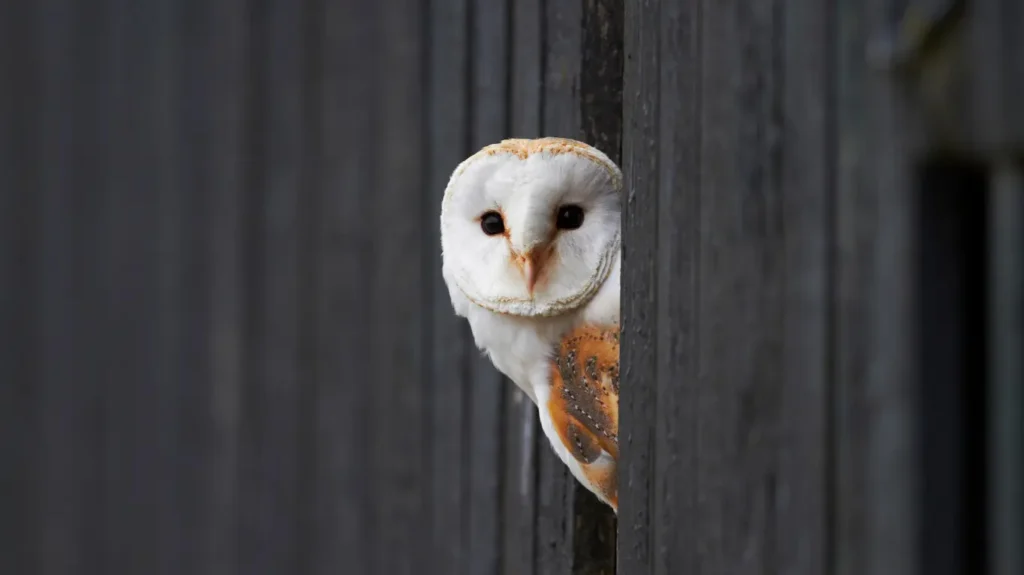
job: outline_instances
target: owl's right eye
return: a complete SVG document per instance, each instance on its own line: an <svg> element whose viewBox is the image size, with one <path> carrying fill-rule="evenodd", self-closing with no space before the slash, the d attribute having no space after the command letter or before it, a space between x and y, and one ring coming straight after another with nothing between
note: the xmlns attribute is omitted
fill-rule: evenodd
<svg viewBox="0 0 1024 575"><path fill-rule="evenodd" d="M490 211L483 214L480 221L482 230L486 235L491 236L501 234L505 231L503 220L501 215L498 212Z"/></svg>

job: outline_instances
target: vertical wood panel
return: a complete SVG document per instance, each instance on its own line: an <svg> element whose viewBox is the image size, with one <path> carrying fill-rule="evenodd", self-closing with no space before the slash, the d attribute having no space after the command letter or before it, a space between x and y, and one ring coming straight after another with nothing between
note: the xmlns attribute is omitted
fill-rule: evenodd
<svg viewBox="0 0 1024 575"><path fill-rule="evenodd" d="M378 65L375 76L378 103L372 163L374 195L371 214L375 236L371 274L370 308L373 318L370 330L371 356L374 366L374 472L376 516L373 569L380 573L411 573L417 571L426 502L418 486L425 484L423 422L426 395L420 375L425 363L422 349L424 296L421 284L423 259L419 247L425 202L421 191L424 175L422 117L421 104L424 85L421 73L421 3L416 0L384 4L380 9L377 32Z"/></svg>
<svg viewBox="0 0 1024 575"><path fill-rule="evenodd" d="M108 321L110 338L100 353L107 386L104 391L104 418L108 499L104 501L109 530L106 534L104 568L115 571L178 572L182 534L176 485L178 398L175 382L180 381L180 310L182 262L179 221L183 213L179 189L178 134L175 113L177 83L176 10L169 4L145 11L115 2L111 18L113 43L106 54L114 75L114 84L100 96L106 114L99 118L98 134L110 133L110 140L101 136L96 147L108 152L101 162L103 194L93 199L103 209L98 221L103 245L93 256L109 265L99 273L101 301L88 306L97 316L93 320Z"/></svg>
<svg viewBox="0 0 1024 575"><path fill-rule="evenodd" d="M965 115L975 138L972 142L976 150L988 154L1011 150L1019 151L1024 141L1024 113L1017 104L1024 95L1024 74L1022 70L1024 59L1024 43L1018 31L1024 18L1024 6L1013 0L972 0L967 11L969 20L964 26L967 36L965 55L967 66L965 91L969 93L971 106Z"/></svg>
<svg viewBox="0 0 1024 575"><path fill-rule="evenodd" d="M0 481L0 572L39 572L39 480L38 471L39 405L40 395L35 348L38 338L37 319L37 260L33 257L38 241L39 172L38 167L38 46L33 41L33 8L27 4L7 3L0 8L0 84L7 87L0 95L0 327L0 381L6 382L0 389L0 456L6 469Z"/></svg>
<svg viewBox="0 0 1024 575"><path fill-rule="evenodd" d="M428 241L432 257L426 261L430 271L431 299L428 305L432 317L431 376L430 496L432 520L430 538L432 550L430 564L437 573L466 574L462 560L469 533L467 521L470 502L465 489L468 477L469 439L464 432L468 425L470 391L477 383L467 368L474 348L465 320L455 316L447 289L441 275L440 228L430 220ZM430 3L429 127L426 208L430 214L439 213L441 200L451 172L469 153L470 122L469 97L470 65L469 0L435 0Z"/></svg>
<svg viewBox="0 0 1024 575"><path fill-rule="evenodd" d="M309 529L313 529L308 571L317 574L334 574L345 571L371 573L371 474L369 454L373 444L374 420L367 407L373 395L370 343L363 332L372 320L368 305L370 276L359 271L371 269L371 234L373 229L366 214L372 207L370 189L372 159L370 114L373 104L372 83L351 81L352 77L369 78L375 62L360 51L373 40L374 30L357 16L367 16L366 8L349 3L323 2L320 7L322 22L309 33L323 35L320 69L322 80L318 108L309 114L320 113L318 171L314 174L318 182L309 192L317 195L317 212L310 223L314 228L312 305L314 317L311 336L315 337L312 423L313 475Z"/></svg>
<svg viewBox="0 0 1024 575"><path fill-rule="evenodd" d="M91 205L100 208L94 217L82 219L96 226L100 245L87 255L96 265L96 299L82 307L90 312L88 328L105 334L93 355L105 384L92 391L102 393L104 406L102 432L105 451L104 502L106 527L103 562L104 570L172 573L180 570L181 528L176 483L178 396L174 383L180 378L179 306L181 267L178 220L182 209L178 187L177 124L174 114L177 87L176 14L172 5L143 10L115 1L101 22L82 18L87 36L108 25L105 64L111 75L109 82L98 82L95 75L83 77L83 85L98 84L100 108L92 146L79 141L82 150L93 150L101 193L91 196Z"/></svg>
<svg viewBox="0 0 1024 575"><path fill-rule="evenodd" d="M915 469L918 461L913 430L915 375L913 368L911 293L913 261L911 199L908 163L917 134L912 118L900 100L894 77L868 70L864 54L867 39L890 29L891 4L884 0L862 3L842 0L837 3L838 139L837 158L836 237L835 396L836 439L835 566L838 575L911 573L917 568L915 548L916 528Z"/></svg>
<svg viewBox="0 0 1024 575"><path fill-rule="evenodd" d="M624 450L620 539L620 574L702 571L821 573L826 559L827 438L827 230L829 176L827 50L807 51L807 44L825 39L827 8L778 2L765 4L627 5L626 140L625 166L629 191L624 230L624 371L631 376L622 397Z"/></svg>
<svg viewBox="0 0 1024 575"><path fill-rule="evenodd" d="M831 406L832 333L831 328L834 191L834 29L832 4L815 0L787 0L782 3L780 50L782 91L778 109L782 125L775 137L781 138L781 196L783 215L783 293L782 372L784 377L780 401L778 446L777 525L782 536L778 538L778 569L785 573L808 575L828 572L831 566L832 429Z"/></svg>
<svg viewBox="0 0 1024 575"><path fill-rule="evenodd" d="M702 368L698 358L700 339L698 319L700 249L703 245L701 220L703 173L701 165L702 105L701 80L705 75L699 5L663 4L658 20L660 60L657 74L660 124L658 143L656 235L657 246L655 287L657 312L655 354L654 458L652 485L654 489L652 517L656 555L650 568L653 573L670 573L699 569L699 549L703 536L703 517L698 513L700 457L694 433L703 416L698 409L701 388L697 381Z"/></svg>
<svg viewBox="0 0 1024 575"><path fill-rule="evenodd" d="M657 229L660 107L659 55L661 2L656 0L625 4L624 50L625 54L623 105L624 128L622 169L624 173L622 292L622 323L620 421L621 456L618 472L620 489L619 510L618 569L621 574L640 575L655 573L654 542L656 525L653 515L655 468L655 405L657 388L656 341L658 322L656 270L657 235L649 232Z"/></svg>
<svg viewBox="0 0 1024 575"><path fill-rule="evenodd" d="M182 42L183 77L182 81L183 163L182 189L189 207L182 223L188 261L183 331L187 334L182 380L178 382L182 396L182 487L189 540L185 547L182 571L205 574L235 573L239 563L238 544L239 497L236 488L238 474L244 343L243 268L241 258L244 243L242 218L245 121L246 114L247 12L244 0L220 0L208 3L200 0L183 4L182 31L189 42Z"/></svg>
<svg viewBox="0 0 1024 575"><path fill-rule="evenodd" d="M252 3L250 38L254 58L250 61L247 164L245 175L248 200L244 210L246 301L246 366L241 403L239 470L239 571L251 573L294 571L298 564L297 524L299 411L303 383L299 378L298 348L300 333L299 236L306 222L300 220L299 203L302 193L303 144L302 121L302 40L305 28L301 12L293 4L262 0Z"/></svg>
<svg viewBox="0 0 1024 575"><path fill-rule="evenodd" d="M776 569L777 530L778 424L782 376L782 201L779 180L781 75L778 67L779 30L776 23L778 5L774 2L726 4L708 1L702 5L702 84L701 177L697 317L699 371L695 379L698 420L689 448L696 450L697 514L703 530L695 550L700 570L753 574Z"/></svg>
<svg viewBox="0 0 1024 575"><path fill-rule="evenodd" d="M988 263L990 287L988 316L990 335L988 406L990 448L988 452L989 534L990 567L992 575L1010 575L1024 570L1024 555L1019 544L1024 536L1024 390L1021 383L1024 379L1024 239L1024 182L1019 165L996 165L991 183L989 250L990 258Z"/></svg>
<svg viewBox="0 0 1024 575"><path fill-rule="evenodd" d="M39 322L35 353L39 365L40 421L40 517L42 521L39 544L42 573L103 573L104 495L101 400L106 379L98 362L101 338L96 324L98 297L95 288L106 270L93 268L87 276L84 263L101 245L97 224L103 160L97 126L105 118L100 101L101 84L88 81L99 77L110 83L109 67L105 68L108 5L93 6L88 10L76 10L72 3L55 2L39 7L34 19L34 35L40 51L40 102L33 129L39 130L38 147L32 152L37 156L39 206L38 249L31 255L39 262L35 316Z"/></svg>

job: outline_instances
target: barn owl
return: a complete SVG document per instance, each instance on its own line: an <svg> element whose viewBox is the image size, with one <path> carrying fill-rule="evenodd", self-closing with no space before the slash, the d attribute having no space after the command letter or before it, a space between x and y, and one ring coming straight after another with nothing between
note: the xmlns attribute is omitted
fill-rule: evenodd
<svg viewBox="0 0 1024 575"><path fill-rule="evenodd" d="M451 176L440 207L442 273L456 314L468 320L477 347L534 402L541 426L557 455L577 480L617 512L618 403L619 387L620 221L621 170L603 153L584 143L567 139L510 139L486 147L461 163Z"/></svg>

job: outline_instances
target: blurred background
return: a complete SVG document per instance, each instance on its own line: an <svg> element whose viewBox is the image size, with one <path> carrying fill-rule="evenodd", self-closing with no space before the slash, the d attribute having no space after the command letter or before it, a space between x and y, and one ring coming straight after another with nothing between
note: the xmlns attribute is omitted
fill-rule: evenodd
<svg viewBox="0 0 1024 575"><path fill-rule="evenodd" d="M675 573L1013 575L1024 573L1024 443L1022 437L1024 327L1024 40L1024 7L1011 0L384 0L13 0L0 5L0 573L9 574L663 574ZM619 521L566 474L537 427L534 407L475 350L466 324L454 316L440 276L439 205L450 171L474 150L507 137L569 136L596 145L624 168L623 378Z"/></svg>

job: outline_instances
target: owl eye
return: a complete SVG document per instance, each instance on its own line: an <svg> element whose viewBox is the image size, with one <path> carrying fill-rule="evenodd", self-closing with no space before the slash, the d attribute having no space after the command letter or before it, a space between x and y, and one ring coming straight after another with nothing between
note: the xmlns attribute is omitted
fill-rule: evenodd
<svg viewBox="0 0 1024 575"><path fill-rule="evenodd" d="M557 213L556 222L557 229L570 230L578 229L582 225L584 218L584 213L582 208L576 205L567 205L559 208Z"/></svg>
<svg viewBox="0 0 1024 575"><path fill-rule="evenodd" d="M481 229L486 235L491 236L501 234L505 231L505 229L502 217L498 212L492 211L484 213L481 219Z"/></svg>

